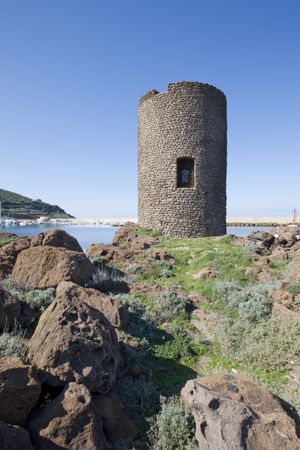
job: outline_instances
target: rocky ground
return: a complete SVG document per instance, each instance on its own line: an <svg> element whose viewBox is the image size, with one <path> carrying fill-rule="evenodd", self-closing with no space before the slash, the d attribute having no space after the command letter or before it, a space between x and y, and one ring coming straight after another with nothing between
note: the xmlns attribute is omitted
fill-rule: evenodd
<svg viewBox="0 0 300 450"><path fill-rule="evenodd" d="M112 245L94 244L84 254L77 241L63 231L55 230L30 238L0 233L0 450L55 449L85 450L100 449L202 449L213 450L238 449L259 450L300 449L300 228L283 226L268 233L254 233L245 239L231 236L196 239L171 239L138 227L132 223L119 229Z"/></svg>

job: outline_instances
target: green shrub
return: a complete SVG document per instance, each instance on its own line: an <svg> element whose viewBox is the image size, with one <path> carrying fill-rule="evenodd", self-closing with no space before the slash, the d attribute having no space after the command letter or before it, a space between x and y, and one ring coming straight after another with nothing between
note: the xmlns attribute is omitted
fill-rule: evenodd
<svg viewBox="0 0 300 450"><path fill-rule="evenodd" d="M240 363L254 368L275 369L281 369L288 366L292 360L294 364L300 364L300 322L298 318L285 316L284 320L280 317L273 317L267 320L262 321L254 325L246 321L239 320L235 321L231 319L223 320L219 329L219 338L226 355L228 355Z"/></svg>
<svg viewBox="0 0 300 450"><path fill-rule="evenodd" d="M56 291L52 288L47 288L49 289L41 290L35 290L27 292L24 294L23 301L27 302L29 304L35 309L41 313L50 305L54 298L55 292Z"/></svg>
<svg viewBox="0 0 300 450"><path fill-rule="evenodd" d="M128 413L132 417L136 424L140 427L141 431L145 430L147 427L147 419L157 413L159 402L159 393L157 385L151 380L147 380L141 377L139 378L135 378L128 376L124 376L116 382L115 388L125 405Z"/></svg>
<svg viewBox="0 0 300 450"><path fill-rule="evenodd" d="M251 285L242 287L232 282L220 281L215 283L214 287L215 293L226 305L230 309L236 310L241 318L254 322L262 320L270 315L272 308L272 302L268 295L268 293L272 286L264 285Z"/></svg>
<svg viewBox="0 0 300 450"><path fill-rule="evenodd" d="M4 331L0 336L0 357L4 357L17 356L24 360L26 354L26 350L24 345L23 338L24 337L20 330L15 329L11 333Z"/></svg>
<svg viewBox="0 0 300 450"><path fill-rule="evenodd" d="M173 266L167 261L163 260L160 260L155 262L155 264L159 267L160 271L159 272L159 276L162 278L170 278L174 275L173 270Z"/></svg>
<svg viewBox="0 0 300 450"><path fill-rule="evenodd" d="M128 275L136 275L140 273L141 273L142 267L141 265L136 263L132 263L127 267L126 271Z"/></svg>
<svg viewBox="0 0 300 450"><path fill-rule="evenodd" d="M195 425L193 416L191 410L185 408L178 397L172 397L168 399L161 398L161 412L152 419L152 424L147 434L149 439L151 449L156 450L176 450L180 449L185 450L195 450L199 448L194 436L195 434Z"/></svg>
<svg viewBox="0 0 300 450"><path fill-rule="evenodd" d="M159 280L161 278L170 278L174 276L174 268L172 264L165 260L150 260L150 267L143 271L140 275L140 279L143 280L149 280L155 282Z"/></svg>
<svg viewBox="0 0 300 450"><path fill-rule="evenodd" d="M152 302L151 304L152 318L156 323L160 324L167 321L180 317L186 317L186 310L187 304L186 300L175 292L170 291L162 294L158 296L151 298Z"/></svg>
<svg viewBox="0 0 300 450"><path fill-rule="evenodd" d="M288 292L292 294L298 296L296 295L300 295L300 283L296 283L297 282L293 283L289 283L286 288Z"/></svg>
<svg viewBox="0 0 300 450"><path fill-rule="evenodd" d="M153 352L156 357L167 359L178 360L182 357L190 357L194 354L188 340L179 335L179 336L166 340L166 342L154 345Z"/></svg>
<svg viewBox="0 0 300 450"><path fill-rule="evenodd" d="M35 311L38 316L48 307L53 300L55 295L55 289L51 288L45 289L37 289L29 290L24 287L16 281L12 279L6 279L1 281L1 285L3 289L10 293L11 296L21 302L25 302Z"/></svg>
<svg viewBox="0 0 300 450"><path fill-rule="evenodd" d="M153 326L153 323L151 315L142 301L138 298L132 295L128 294L120 294L113 297L117 299L124 305L127 310L129 314L129 318L128 323L126 327L126 331L130 334L134 336L138 337L142 339L151 339L155 336L156 332Z"/></svg>
<svg viewBox="0 0 300 450"><path fill-rule="evenodd" d="M0 286L6 291L10 293L12 297L22 302L24 294L26 291L24 287L18 282L13 279L9 278L0 281Z"/></svg>
<svg viewBox="0 0 300 450"><path fill-rule="evenodd" d="M131 334L136 336L143 337L151 341L155 341L163 332L157 328L161 324L175 319L186 317L186 303L185 299L174 292L167 292L155 297L150 297L146 300L130 294L124 295L123 294L114 296L125 306L129 314L129 321L127 327L127 331Z"/></svg>

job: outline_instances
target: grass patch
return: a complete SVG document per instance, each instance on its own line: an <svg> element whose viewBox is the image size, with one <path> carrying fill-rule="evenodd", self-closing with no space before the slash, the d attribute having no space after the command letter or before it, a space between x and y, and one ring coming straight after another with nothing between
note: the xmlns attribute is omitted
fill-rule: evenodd
<svg viewBox="0 0 300 450"><path fill-rule="evenodd" d="M158 238L162 237L162 234L160 232L149 229L143 227L137 226L137 228L136 230L139 236L148 236L156 238Z"/></svg>
<svg viewBox="0 0 300 450"><path fill-rule="evenodd" d="M286 290L290 293L297 296L298 295L300 295L300 283L292 282L293 283L289 283L286 287Z"/></svg>
<svg viewBox="0 0 300 450"><path fill-rule="evenodd" d="M9 243L15 239L16 238L4 237L0 237L0 247L1 247Z"/></svg>
<svg viewBox="0 0 300 450"><path fill-rule="evenodd" d="M174 265L149 260L149 265L142 269L134 267L133 273L145 283L163 285L171 292L154 296L142 294L123 296L121 301L129 311L129 323L126 332L138 339L144 351L137 351L129 363L138 365L149 379L153 381L159 393L168 397L177 395L187 380L198 376L216 373L231 373L240 372L249 375L265 385L277 395L287 399L294 398L291 394L292 390L288 382L290 368L294 365L300 364L300 320L289 316L271 317L272 304L269 293L277 282L271 285L259 283L256 275L245 275L245 269L258 267L255 263L258 257L238 244L234 237L187 239L177 239L158 236L157 248L166 252L176 261ZM182 410L178 416L178 403L173 405L171 400L161 403L161 412L152 417L149 438L153 449L164 449L180 448L189 448L190 442L180 442L175 430L175 443L173 447L172 432L169 436L170 421L181 424ZM174 292L179 289L189 294L200 294L206 297L207 301L200 300L196 306L204 311L205 324L201 328L205 334L205 327L209 330L208 336L202 336L192 323L190 314L193 306L185 300L186 296ZM286 261L272 261L271 267L265 269L275 278L280 278L290 267ZM214 269L217 273L217 278L196 279L192 276L207 267ZM286 288L295 295L299 295L300 291L299 283L292 282ZM154 235L148 230L140 230L142 235ZM298 407L294 400L290 400L294 406ZM144 253L148 264L147 252Z"/></svg>

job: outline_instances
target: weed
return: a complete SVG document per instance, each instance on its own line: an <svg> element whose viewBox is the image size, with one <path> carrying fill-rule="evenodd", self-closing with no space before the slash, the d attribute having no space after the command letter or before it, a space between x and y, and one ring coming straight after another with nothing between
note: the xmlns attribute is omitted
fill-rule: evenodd
<svg viewBox="0 0 300 450"><path fill-rule="evenodd" d="M92 262L94 266L94 272L92 278L92 280L88 282L86 286L94 288L106 293L111 293L116 294L121 293L125 293L129 292L128 284L125 279L125 273L118 269L114 267L109 266L103 262L100 258L93 258Z"/></svg>

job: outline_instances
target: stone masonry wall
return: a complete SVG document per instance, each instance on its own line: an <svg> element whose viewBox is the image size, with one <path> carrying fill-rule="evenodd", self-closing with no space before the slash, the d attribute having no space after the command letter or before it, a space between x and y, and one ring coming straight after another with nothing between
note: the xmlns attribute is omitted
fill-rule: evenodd
<svg viewBox="0 0 300 450"><path fill-rule="evenodd" d="M222 235L226 233L226 180L227 158L227 130L226 97L221 91L210 85L196 82L169 83L168 92L159 93L153 89L140 98L138 116L138 187L139 225L162 232L165 236L188 237ZM194 188L177 188L177 158L193 157L195 166L194 173L195 179Z"/></svg>

